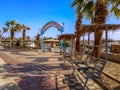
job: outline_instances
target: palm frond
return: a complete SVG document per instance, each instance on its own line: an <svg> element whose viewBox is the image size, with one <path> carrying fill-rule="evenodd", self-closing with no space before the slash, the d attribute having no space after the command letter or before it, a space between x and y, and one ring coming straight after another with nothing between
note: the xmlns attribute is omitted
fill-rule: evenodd
<svg viewBox="0 0 120 90"><path fill-rule="evenodd" d="M27 26L23 24L22 26L23 30L30 30L30 27Z"/></svg>
<svg viewBox="0 0 120 90"><path fill-rule="evenodd" d="M70 8L71 6L71 8L75 6L76 3L75 0L71 3Z"/></svg>
<svg viewBox="0 0 120 90"><path fill-rule="evenodd" d="M71 3L71 7L77 6L75 7L78 8L78 6L82 6L80 5L85 1L83 0L75 0Z"/></svg>
<svg viewBox="0 0 120 90"><path fill-rule="evenodd" d="M93 10L91 10L85 13L85 17L89 20L91 20L93 16Z"/></svg>
<svg viewBox="0 0 120 90"><path fill-rule="evenodd" d="M8 30L8 28L4 27L2 28L4 32L7 32Z"/></svg>
<svg viewBox="0 0 120 90"><path fill-rule="evenodd" d="M94 2L93 1L89 1L85 6L83 10L83 12L87 12L93 8Z"/></svg>
<svg viewBox="0 0 120 90"><path fill-rule="evenodd" d="M113 11L116 17L119 18L120 16L120 8L119 10L116 6Z"/></svg>
<svg viewBox="0 0 120 90"><path fill-rule="evenodd" d="M78 16L82 8L80 5L76 8L76 13Z"/></svg>
<svg viewBox="0 0 120 90"><path fill-rule="evenodd" d="M17 21L14 20L10 21L11 26L12 25L15 25L17 23L15 22Z"/></svg>
<svg viewBox="0 0 120 90"><path fill-rule="evenodd" d="M8 28L10 26L10 22L7 21L5 24Z"/></svg>
<svg viewBox="0 0 120 90"><path fill-rule="evenodd" d="M114 9L118 8L119 4L120 6L120 1L115 1L117 2L112 2L113 8L112 6L111 13L112 11L113 13Z"/></svg>
<svg viewBox="0 0 120 90"><path fill-rule="evenodd" d="M30 30L30 27L27 27L26 30Z"/></svg>

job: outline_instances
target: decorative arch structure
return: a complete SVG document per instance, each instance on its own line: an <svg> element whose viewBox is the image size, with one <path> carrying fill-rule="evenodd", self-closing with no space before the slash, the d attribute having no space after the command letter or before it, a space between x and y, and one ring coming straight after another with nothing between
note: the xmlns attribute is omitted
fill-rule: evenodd
<svg viewBox="0 0 120 90"><path fill-rule="evenodd" d="M46 23L41 30L40 34L41 36L41 50L43 53L44 49L44 44L43 35L46 30L51 27L54 27L58 29L59 32L60 30L62 36L62 32L64 31L64 24L65 23L61 24L55 21L51 21L47 23ZM62 39L61 41L60 44L61 42L60 47L61 52L62 51L62 47L63 47L62 43Z"/></svg>

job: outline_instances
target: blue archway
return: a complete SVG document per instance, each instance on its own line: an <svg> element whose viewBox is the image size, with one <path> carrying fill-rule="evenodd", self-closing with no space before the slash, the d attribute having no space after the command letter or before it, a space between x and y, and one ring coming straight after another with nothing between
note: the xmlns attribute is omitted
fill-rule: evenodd
<svg viewBox="0 0 120 90"><path fill-rule="evenodd" d="M43 53L44 49L44 44L43 35L46 30L51 27L54 27L58 29L59 32L60 30L62 36L62 32L64 31L64 24L65 23L61 24L55 21L51 21L47 23L46 23L41 30L40 34L41 36L41 50ZM62 39L60 42L60 49L62 52L63 47L62 43Z"/></svg>

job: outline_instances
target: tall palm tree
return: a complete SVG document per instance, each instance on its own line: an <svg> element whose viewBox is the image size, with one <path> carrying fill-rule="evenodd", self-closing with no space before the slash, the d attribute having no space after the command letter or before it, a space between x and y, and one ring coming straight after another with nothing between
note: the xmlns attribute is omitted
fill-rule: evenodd
<svg viewBox="0 0 120 90"><path fill-rule="evenodd" d="M15 20L13 20L9 22L7 20L6 24L5 24L10 31L11 37L11 42L10 43L12 47L13 45L14 33L16 29L14 28L16 28L16 24L17 24Z"/></svg>
<svg viewBox="0 0 120 90"><path fill-rule="evenodd" d="M74 7L75 5L76 9L77 18L76 25L76 49L75 50L79 52L80 50L80 37L83 35L80 35L79 31L81 30L82 20L83 14L84 14L88 11L89 11L88 16L88 18L90 14L91 15L90 11L92 11L93 5L93 1L89 0L91 1L85 0L86 1L82 0L73 0L72 4L71 2L71 7Z"/></svg>
<svg viewBox="0 0 120 90"><path fill-rule="evenodd" d="M4 30L1 31L0 29L0 44L1 46L1 42L3 34L8 31L8 28L4 27L2 29Z"/></svg>
<svg viewBox="0 0 120 90"><path fill-rule="evenodd" d="M1 40L4 33L8 31L8 28L4 27L3 26L2 31L0 31L1 32L0 35L0 40Z"/></svg>
<svg viewBox="0 0 120 90"><path fill-rule="evenodd" d="M23 34L23 47L25 47L26 34L26 30L30 30L30 27L28 27L23 24L22 26L23 32L22 36Z"/></svg>
<svg viewBox="0 0 120 90"><path fill-rule="evenodd" d="M115 16L119 17L120 15L120 11L117 6L120 5L120 1L116 0L98 0L96 1L95 12L94 19L93 23L96 24L105 24L109 13L110 13L108 8L109 6L108 7L109 4L107 3L111 3L111 5L113 5L111 12L112 11L113 11L115 15ZM98 28L94 33L95 38L94 42L94 46L95 45L99 46L101 43L101 39L103 34L103 30L102 32L101 28ZM100 55L100 47L94 47L93 51L93 55L96 57L99 57Z"/></svg>
<svg viewBox="0 0 120 90"><path fill-rule="evenodd" d="M93 20L93 24L105 24L106 23L106 19L108 15L107 2L104 0L97 0L95 8L95 12ZM102 28L97 28L97 30L95 30L94 35L95 39L94 40L94 45L96 46L100 46L103 33L104 32L100 29ZM99 57L100 53L100 47L94 47L93 50L93 54L95 57Z"/></svg>

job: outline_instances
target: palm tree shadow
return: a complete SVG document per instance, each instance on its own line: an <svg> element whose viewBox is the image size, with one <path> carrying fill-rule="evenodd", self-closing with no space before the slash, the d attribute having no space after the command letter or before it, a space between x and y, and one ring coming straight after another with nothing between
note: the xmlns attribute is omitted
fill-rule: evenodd
<svg viewBox="0 0 120 90"><path fill-rule="evenodd" d="M37 63L42 62L46 62L50 59L47 57L36 57L36 59L32 61ZM32 58L32 57L28 57L29 59ZM33 57L33 58L34 58L35 57Z"/></svg>
<svg viewBox="0 0 120 90"><path fill-rule="evenodd" d="M46 71L53 71L57 69L60 70L69 70L70 68L66 66L65 66L62 64L61 64L58 66L55 65L55 66L51 64L50 65L48 64L41 64L29 63L25 63L23 64L17 64L16 66L9 64L5 65L6 68L9 73L24 73L24 74L29 72L31 74L35 74L33 73L37 74L35 73L40 74L45 74Z"/></svg>
<svg viewBox="0 0 120 90"><path fill-rule="evenodd" d="M74 74L68 74L64 75L65 77L63 80L63 84L67 84L70 89L71 90L82 90L82 86L77 80Z"/></svg>
<svg viewBox="0 0 120 90"><path fill-rule="evenodd" d="M48 72L48 70L52 70L50 69L49 69L50 67L48 66L49 68L47 68L47 64L46 66L42 66L40 67L43 67L44 70L36 70L36 68L31 68L31 66L26 66L26 64L28 64L27 65L31 63L25 63L25 64L19 64L16 66L12 66L11 64L7 64L3 66L6 67L9 73L3 78L10 77L18 77L18 76L20 77L15 79L15 80L18 84L18 85L21 89L22 90L56 90L55 81L50 79L49 75L46 73L40 73L45 70L45 67L46 67ZM39 71L41 72L39 73L33 73L32 71L40 72ZM20 73L24 73L24 75L22 74L18 74ZM6 88L7 88L7 86L3 87ZM11 90L15 90L14 89L11 89ZM0 71L3 72L5 71ZM19 89L15 89L16 90L17 90ZM55 68L54 66L53 68ZM57 66L56 68L58 68Z"/></svg>

